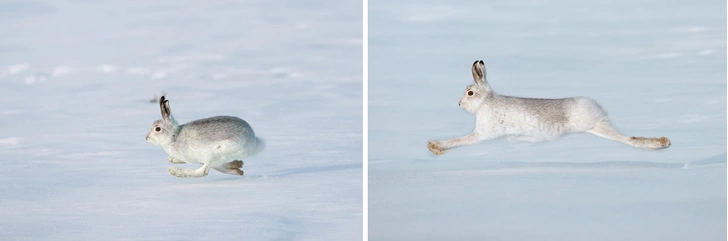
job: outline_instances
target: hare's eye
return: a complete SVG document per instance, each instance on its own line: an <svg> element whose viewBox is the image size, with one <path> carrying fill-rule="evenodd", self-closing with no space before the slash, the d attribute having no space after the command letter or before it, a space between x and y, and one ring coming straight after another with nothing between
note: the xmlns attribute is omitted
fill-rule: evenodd
<svg viewBox="0 0 728 241"><path fill-rule="evenodd" d="M156 127L155 130L157 132L161 131L161 128L160 127Z"/></svg>
<svg viewBox="0 0 728 241"><path fill-rule="evenodd" d="M475 93L472 91L468 91L467 94L469 96L471 96Z"/></svg>

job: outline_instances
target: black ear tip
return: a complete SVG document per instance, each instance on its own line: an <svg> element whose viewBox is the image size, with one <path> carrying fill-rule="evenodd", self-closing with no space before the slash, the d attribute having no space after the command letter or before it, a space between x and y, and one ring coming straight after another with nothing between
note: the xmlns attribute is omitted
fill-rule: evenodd
<svg viewBox="0 0 728 241"><path fill-rule="evenodd" d="M477 60L472 64L475 65L480 61Z"/></svg>
<svg viewBox="0 0 728 241"><path fill-rule="evenodd" d="M483 60L479 60L480 65L481 64L484 64Z"/></svg>

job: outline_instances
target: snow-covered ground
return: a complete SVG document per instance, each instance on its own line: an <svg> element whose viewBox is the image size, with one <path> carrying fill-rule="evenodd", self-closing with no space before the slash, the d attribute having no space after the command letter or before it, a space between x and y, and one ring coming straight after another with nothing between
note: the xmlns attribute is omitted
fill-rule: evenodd
<svg viewBox="0 0 728 241"><path fill-rule="evenodd" d="M432 1L395 1L369 0L369 238L373 240L726 240L726 2L718 0L681 1L627 0L607 1ZM642 150L587 134L570 135L553 142L533 144L495 140L454 150L436 157L425 148L428 139L440 140L466 135L473 129L474 117L456 105L464 90L472 81L470 66L475 59L485 59L490 84L498 93L529 97L554 98L584 95L595 98L607 109L614 124L627 135L669 137L674 145L663 152Z"/></svg>
<svg viewBox="0 0 728 241"><path fill-rule="evenodd" d="M0 239L7 240L359 240L362 236L362 144L361 1L173 1L47 1L1 0L0 6L0 165ZM174 115L181 123L215 115L235 115L247 120L268 145L260 155L245 160L245 177L232 176L213 171L206 177L197 179L176 178L167 173L167 155L160 147L147 143L144 138L153 121L161 117L158 105L148 101L166 91Z"/></svg>

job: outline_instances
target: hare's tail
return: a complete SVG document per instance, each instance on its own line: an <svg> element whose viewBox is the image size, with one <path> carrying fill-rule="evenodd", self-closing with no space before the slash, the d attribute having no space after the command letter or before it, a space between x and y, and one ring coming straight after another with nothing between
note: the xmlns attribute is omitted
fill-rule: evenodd
<svg viewBox="0 0 728 241"><path fill-rule="evenodd" d="M251 154L257 154L263 151L265 148L266 143L265 142L262 138L258 137L256 137L256 144L253 150L253 153Z"/></svg>

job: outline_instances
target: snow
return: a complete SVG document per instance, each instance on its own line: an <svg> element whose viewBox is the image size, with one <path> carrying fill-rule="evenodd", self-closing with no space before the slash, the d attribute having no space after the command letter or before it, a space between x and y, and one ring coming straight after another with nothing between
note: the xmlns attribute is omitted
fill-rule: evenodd
<svg viewBox="0 0 728 241"><path fill-rule="evenodd" d="M214 1L210 2L161 0L143 3L124 1L38 1L2 0L0 6L0 130L0 234L6 240L360 240L362 235L362 142L361 3L356 1ZM216 115L234 115L245 119L268 144L264 153L244 160L245 177L232 176L213 171L206 177L197 179L176 178L167 173L167 155L160 147L147 143L144 138L153 121L161 118L158 105L149 101L167 93L174 116L181 123Z"/></svg>
<svg viewBox="0 0 728 241"><path fill-rule="evenodd" d="M562 1L421 1L369 1L369 239L375 240L726 240L726 2L713 0L685 1L623 0L596 2ZM441 156L435 156L426 149L427 140L441 140L467 135L474 127L475 117L456 106L463 90L472 82L470 67L475 59L485 60L488 80L496 92L515 96L552 98L589 95L605 107L617 128L628 135L671 138L672 146L662 151L643 150L587 134L575 134L547 143L525 143L494 140L449 151Z"/></svg>

